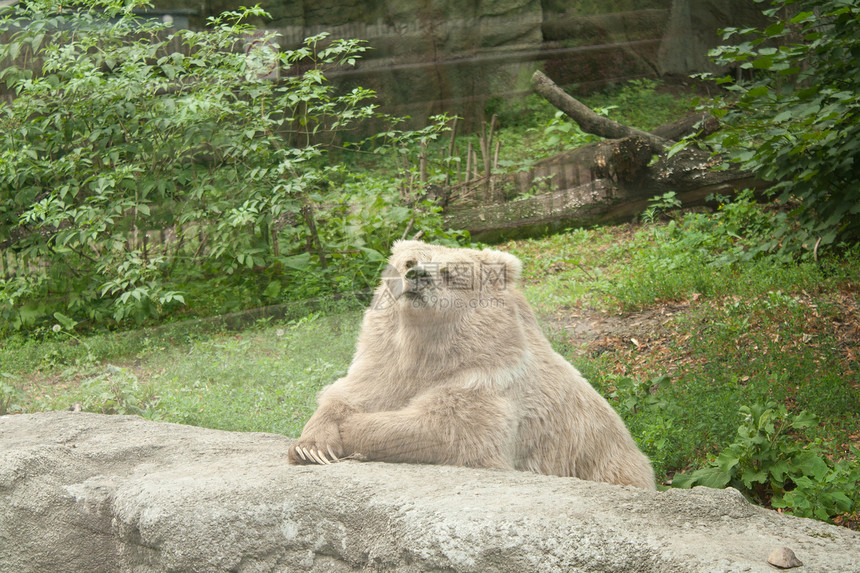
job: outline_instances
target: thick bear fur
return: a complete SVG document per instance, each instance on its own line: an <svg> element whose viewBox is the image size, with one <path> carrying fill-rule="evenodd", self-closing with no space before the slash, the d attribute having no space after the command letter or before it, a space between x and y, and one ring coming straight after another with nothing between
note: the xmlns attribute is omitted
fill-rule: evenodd
<svg viewBox="0 0 860 573"><path fill-rule="evenodd" d="M328 463L346 457L377 461L427 463L521 470L654 489L654 474L649 461L637 447L620 417L571 364L552 349L518 287L522 265L515 256L495 250L454 249L411 240L397 242L371 307L366 311L353 362L346 375L321 391L318 408L289 452L291 464Z"/></svg>

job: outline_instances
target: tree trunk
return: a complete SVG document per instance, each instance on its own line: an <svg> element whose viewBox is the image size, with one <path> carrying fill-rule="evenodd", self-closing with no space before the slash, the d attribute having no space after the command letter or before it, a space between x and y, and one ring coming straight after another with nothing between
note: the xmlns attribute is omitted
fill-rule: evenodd
<svg viewBox="0 0 860 573"><path fill-rule="evenodd" d="M301 209L301 213L307 226L309 233L307 240L307 252L311 254L315 252L320 263L320 267L326 271L327 265L326 255L319 237L316 226L313 206L310 198L304 196L304 205Z"/></svg>

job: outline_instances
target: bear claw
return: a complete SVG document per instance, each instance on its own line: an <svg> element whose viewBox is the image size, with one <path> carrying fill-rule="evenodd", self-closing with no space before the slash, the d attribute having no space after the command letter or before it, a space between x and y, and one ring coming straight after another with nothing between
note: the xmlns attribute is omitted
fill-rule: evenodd
<svg viewBox="0 0 860 573"><path fill-rule="evenodd" d="M322 465L329 465L332 463L342 461L337 455L336 456L330 446L325 446L328 454L327 456L321 449L316 449L299 446L295 446L294 448L296 456L305 462L314 463Z"/></svg>
<svg viewBox="0 0 860 573"><path fill-rule="evenodd" d="M332 460L333 461L337 462L340 461L338 457L333 453L329 445L327 448L328 453Z"/></svg>
<svg viewBox="0 0 860 573"><path fill-rule="evenodd" d="M297 447L297 451L299 451L304 454L303 458L307 461L311 461L323 465L327 465L331 463L321 451L317 450L309 449L302 447Z"/></svg>

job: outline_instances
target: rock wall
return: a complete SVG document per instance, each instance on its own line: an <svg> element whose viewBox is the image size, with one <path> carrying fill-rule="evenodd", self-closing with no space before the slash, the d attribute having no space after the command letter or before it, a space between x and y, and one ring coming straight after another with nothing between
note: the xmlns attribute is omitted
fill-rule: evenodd
<svg viewBox="0 0 860 573"><path fill-rule="evenodd" d="M347 86L360 85L377 90L388 113L413 116L416 125L423 126L427 115L447 111L465 118L467 129L484 119L489 99L509 100L530 93L529 78L536 69L541 69L560 86L582 93L633 78L714 70L707 57L707 50L721 43L716 30L729 25L754 25L762 22L760 7L752 0L602 0L364 0L262 0L261 4L273 17L262 25L282 33L284 47L295 47L306 37L326 30L336 37L360 38L369 42L373 50L354 72L338 79ZM236 8L236 0L211 0L206 6L205 16ZM155 0L163 8L176 7L175 1ZM200 8L195 0L178 0L191 8Z"/></svg>
<svg viewBox="0 0 860 573"><path fill-rule="evenodd" d="M310 0L261 0L260 4L273 18L256 24L280 32L282 48L297 48L305 37L326 31L334 37L366 39L372 49L355 69L332 78L346 88L358 85L376 90L386 113L413 117L412 127L424 127L427 116L445 111L465 118L464 129L473 129L492 112L492 100L504 103L531 93L529 78L536 69L542 69L551 79L568 90L583 93L632 78L715 70L707 58L707 50L719 44L718 28L761 24L763 20L755 0L604 0ZM244 4L235 0L155 0L156 9L185 17L189 10L191 27L204 27L206 18ZM10 100L13 92L0 85L0 96Z"/></svg>
<svg viewBox="0 0 860 573"><path fill-rule="evenodd" d="M467 118L467 129L483 119L485 104L490 97L505 97L527 91L529 78L541 58L543 14L539 0L474 0L468 3L457 0L400 0L370 3L353 8L349 2L322 0L312 10L306 2L301 21L276 18L265 26L280 31L285 47L295 47L307 36L328 31L334 37L360 38L367 41L372 48L355 70L337 76L336 80L346 87L360 85L377 91L386 113L414 118L414 127L425 125L428 116L445 111Z"/></svg>
<svg viewBox="0 0 860 573"><path fill-rule="evenodd" d="M61 412L0 417L0 573L219 571L257 572L383 570L387 571L530 572L771 572L766 559L775 548L789 546L803 563L802 572L860 572L860 534L811 520L785 516L749 505L736 490L671 490L663 493L526 473L451 467L347 462L328 466L287 466L286 453L291 440L279 435L228 432L146 421L136 417Z"/></svg>

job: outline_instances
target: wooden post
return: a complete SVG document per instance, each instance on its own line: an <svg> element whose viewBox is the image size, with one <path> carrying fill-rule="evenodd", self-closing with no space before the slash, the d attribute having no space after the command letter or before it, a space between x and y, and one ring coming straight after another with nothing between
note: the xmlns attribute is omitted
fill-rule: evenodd
<svg viewBox="0 0 860 573"><path fill-rule="evenodd" d="M422 188L427 182L427 165L428 161L427 154L427 144L422 142L420 146L419 163L419 177Z"/></svg>
<svg viewBox="0 0 860 573"><path fill-rule="evenodd" d="M489 140L487 136L486 122L483 122L481 126L481 133L479 137L480 150L484 166L484 174L489 176L490 166L490 161Z"/></svg>
<svg viewBox="0 0 860 573"><path fill-rule="evenodd" d="M472 144L473 143L469 142L467 150L467 157L465 177L465 182L468 183L471 178L471 174L472 148Z"/></svg>
<svg viewBox="0 0 860 573"><path fill-rule="evenodd" d="M445 160L450 160L450 158L454 156L457 121L458 118L455 116L452 121L451 134L447 151L448 156ZM450 177L450 172L446 172L446 186L450 186L451 182ZM459 182L459 162L458 164L458 184Z"/></svg>
<svg viewBox="0 0 860 573"><path fill-rule="evenodd" d="M279 242L278 231L273 221L273 224L271 230L272 254L276 258L280 256Z"/></svg>

